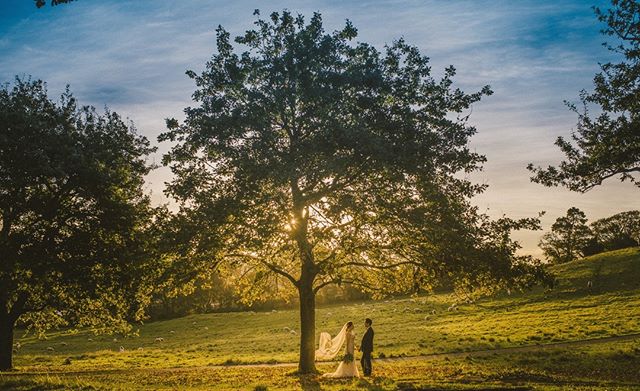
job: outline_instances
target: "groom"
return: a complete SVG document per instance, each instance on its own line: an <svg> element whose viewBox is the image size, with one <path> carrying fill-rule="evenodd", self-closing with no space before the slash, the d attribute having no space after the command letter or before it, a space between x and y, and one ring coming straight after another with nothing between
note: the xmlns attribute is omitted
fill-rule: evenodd
<svg viewBox="0 0 640 391"><path fill-rule="evenodd" d="M365 318L365 324L366 330L363 336L360 346L359 350L363 353L361 360L361 364L364 372L364 376L371 376L372 368L371 358L371 354L373 350L373 343L374 331L371 326L373 321L369 318Z"/></svg>

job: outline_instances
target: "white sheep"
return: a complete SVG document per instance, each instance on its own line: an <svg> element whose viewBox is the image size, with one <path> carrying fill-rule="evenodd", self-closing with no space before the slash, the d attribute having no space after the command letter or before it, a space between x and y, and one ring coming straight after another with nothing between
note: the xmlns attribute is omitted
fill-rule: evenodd
<svg viewBox="0 0 640 391"><path fill-rule="evenodd" d="M137 350L139 351L143 351L144 350L143 347L138 347Z"/></svg>
<svg viewBox="0 0 640 391"><path fill-rule="evenodd" d="M176 331L172 330L168 332L171 334L175 334L175 332Z"/></svg>
<svg viewBox="0 0 640 391"><path fill-rule="evenodd" d="M45 350L50 351L54 351L56 350L52 347L47 347L47 349Z"/></svg>
<svg viewBox="0 0 640 391"><path fill-rule="evenodd" d="M88 342L93 342L93 339L92 338L88 338Z"/></svg>
<svg viewBox="0 0 640 391"><path fill-rule="evenodd" d="M125 352L125 348L122 346L119 347L119 352L121 353Z"/></svg>
<svg viewBox="0 0 640 391"><path fill-rule="evenodd" d="M164 342L164 338L160 337L156 337L158 338L155 338L155 342Z"/></svg>
<svg viewBox="0 0 640 391"><path fill-rule="evenodd" d="M294 330L290 330L290 332L292 335L296 335L298 333Z"/></svg>
<svg viewBox="0 0 640 391"><path fill-rule="evenodd" d="M114 337L113 342L118 342L118 340L119 339L115 338Z"/></svg>

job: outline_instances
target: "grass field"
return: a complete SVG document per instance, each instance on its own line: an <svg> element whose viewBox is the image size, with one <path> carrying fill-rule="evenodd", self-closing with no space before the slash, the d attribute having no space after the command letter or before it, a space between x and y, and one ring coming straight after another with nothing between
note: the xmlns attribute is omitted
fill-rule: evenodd
<svg viewBox="0 0 640 391"><path fill-rule="evenodd" d="M376 332L375 377L370 379L333 381L316 376L295 376L295 366L272 364L296 362L298 344L296 311L228 313L196 315L174 320L141 325L137 337L96 336L83 332L73 334L63 331L50 333L45 341L17 333L21 348L15 357L16 371L0 374L0 389L269 389L369 389L374 390L397 389L608 389L640 389L640 336L632 336L640 331L640 249L636 248L602 254L555 267L560 284L552 291L536 290L523 294L505 295L484 299L472 304L459 304L457 312L446 309L458 299L449 293L422 297L326 306L317 311L317 329L336 333L347 320L355 321L357 334L363 330L361 323L365 317L373 318ZM327 363L319 365L320 371L328 371L336 364ZM257 367L238 364L268 364Z"/></svg>

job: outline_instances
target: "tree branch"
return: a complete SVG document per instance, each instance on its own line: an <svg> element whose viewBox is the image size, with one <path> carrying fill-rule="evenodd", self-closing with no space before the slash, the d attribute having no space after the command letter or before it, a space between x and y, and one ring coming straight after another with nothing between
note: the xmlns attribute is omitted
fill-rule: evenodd
<svg viewBox="0 0 640 391"><path fill-rule="evenodd" d="M259 257L248 254L236 253L228 254L226 255L230 257L247 258L256 261L262 264L275 273L285 277L295 286L298 287L299 281L297 280L290 274L276 265L275 265L264 260Z"/></svg>

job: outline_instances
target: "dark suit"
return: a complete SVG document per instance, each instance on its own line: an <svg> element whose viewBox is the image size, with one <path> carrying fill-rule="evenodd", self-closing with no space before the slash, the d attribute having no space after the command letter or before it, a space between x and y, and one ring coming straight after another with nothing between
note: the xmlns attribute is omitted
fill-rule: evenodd
<svg viewBox="0 0 640 391"><path fill-rule="evenodd" d="M361 359L361 363L363 370L365 376L370 376L372 371L371 354L373 350L373 345L374 331L372 327L369 327L363 336L360 347L360 350L363 354Z"/></svg>

